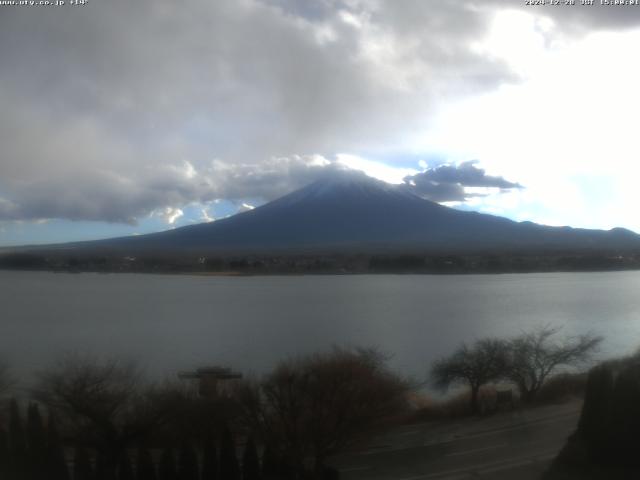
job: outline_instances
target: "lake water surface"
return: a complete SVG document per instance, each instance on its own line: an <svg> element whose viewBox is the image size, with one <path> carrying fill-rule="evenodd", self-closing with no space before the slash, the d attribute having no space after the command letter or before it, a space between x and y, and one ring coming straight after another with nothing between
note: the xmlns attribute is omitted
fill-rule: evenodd
<svg viewBox="0 0 640 480"><path fill-rule="evenodd" d="M432 360L453 350L460 342L486 336L509 336L546 323L563 326L565 335L590 331L605 336L601 356L628 354L640 346L640 272L515 274L503 275L384 275L225 277L125 274L66 274L0 271L0 355L6 358L18 374L27 376L42 368L63 351L75 350L137 358L151 375L162 375L206 364L226 364L245 372L262 373L286 356L329 348L332 344L378 346L393 355L393 368L422 379Z"/></svg>

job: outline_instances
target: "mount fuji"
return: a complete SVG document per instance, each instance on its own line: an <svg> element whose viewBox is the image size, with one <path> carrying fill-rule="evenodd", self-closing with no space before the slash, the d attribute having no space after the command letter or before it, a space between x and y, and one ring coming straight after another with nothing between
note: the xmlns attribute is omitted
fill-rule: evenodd
<svg viewBox="0 0 640 480"><path fill-rule="evenodd" d="M407 250L472 252L502 250L623 250L640 249L640 236L626 229L598 230L546 226L528 222L517 222L497 216L453 209L424 199L410 192L407 187L393 185L356 173L347 173L334 178L323 179L260 207L223 219L158 233L66 245L73 248L91 247L136 252L152 251L175 252L197 251L206 252L280 252L293 250L316 251L372 251Z"/></svg>

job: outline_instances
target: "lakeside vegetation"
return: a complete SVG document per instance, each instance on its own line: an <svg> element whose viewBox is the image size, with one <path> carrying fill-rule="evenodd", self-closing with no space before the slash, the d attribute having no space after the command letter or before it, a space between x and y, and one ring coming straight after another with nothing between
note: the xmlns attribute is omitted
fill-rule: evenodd
<svg viewBox="0 0 640 480"><path fill-rule="evenodd" d="M187 273L221 275L322 274L385 274L392 273L425 274L506 273L607 271L640 270L640 252L594 251L571 251L487 252L472 254L423 252L411 253L352 253L224 254L216 253L170 254L165 252L121 254L110 252L96 252L70 253L67 249L47 251L21 249L17 251L0 252L0 269L67 272L138 273Z"/></svg>
<svg viewBox="0 0 640 480"><path fill-rule="evenodd" d="M459 395L424 407L425 393L418 382L407 380L390 369L387 357L375 349L342 348L284 360L263 377L219 382L205 389L180 381L149 382L134 364L116 360L103 360L76 354L68 355L38 374L35 382L20 400L10 399L18 392L6 366L0 375L6 409L0 417L0 472L8 480L37 480L45 478L84 480L170 479L174 480L237 479L338 479L340 474L330 466L330 456L353 449L376 433L400 424L455 415L485 414L499 410L494 383L504 390L507 381L520 388L512 398L528 406L546 397L547 402L565 394L567 389L558 390L552 379L562 366L583 366L601 339L589 335L559 339L557 330L545 327L512 339L482 339L469 346L465 345L431 367L430 381L439 388L467 381L471 387L461 408ZM541 364L545 365L523 383L517 373Z"/></svg>
<svg viewBox="0 0 640 480"><path fill-rule="evenodd" d="M471 345L463 344L450 356L437 360L431 368L431 377L435 386L445 391L449 386L461 383L468 387L470 394L469 408L472 413L480 413L480 403L479 398L480 388L489 383L508 382L516 387L521 403L532 404L549 377L563 367L578 367L586 365L603 338L588 334L556 341L559 328L545 326L510 339L487 338L478 340Z"/></svg>

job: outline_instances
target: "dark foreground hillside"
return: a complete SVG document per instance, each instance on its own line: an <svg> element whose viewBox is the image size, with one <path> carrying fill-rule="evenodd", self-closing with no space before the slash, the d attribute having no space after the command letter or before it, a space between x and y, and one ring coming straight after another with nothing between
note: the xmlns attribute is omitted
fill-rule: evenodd
<svg viewBox="0 0 640 480"><path fill-rule="evenodd" d="M607 362L592 369L588 377L583 408L577 429L571 436L555 461L551 469L544 478L548 480L570 480L574 479L597 480L628 480L640 478L640 457L639 453L640 423L640 354L627 359Z"/></svg>

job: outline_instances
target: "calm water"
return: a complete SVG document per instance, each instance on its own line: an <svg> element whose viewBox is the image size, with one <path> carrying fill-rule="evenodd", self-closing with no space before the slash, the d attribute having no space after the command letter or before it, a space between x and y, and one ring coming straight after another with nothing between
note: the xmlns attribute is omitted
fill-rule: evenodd
<svg viewBox="0 0 640 480"><path fill-rule="evenodd" d="M138 358L150 374L162 375L204 364L226 363L246 372L261 373L287 355L327 348L333 344L376 345L393 354L392 366L422 379L432 359L451 351L459 342L489 335L507 336L546 323L562 325L567 335L591 331L606 336L602 355L629 353L640 345L640 272L438 276L403 275L252 277L210 277L120 274L83 274L21 273L0 271L0 354L9 360L16 372L26 375L44 367L59 353L73 349Z"/></svg>

